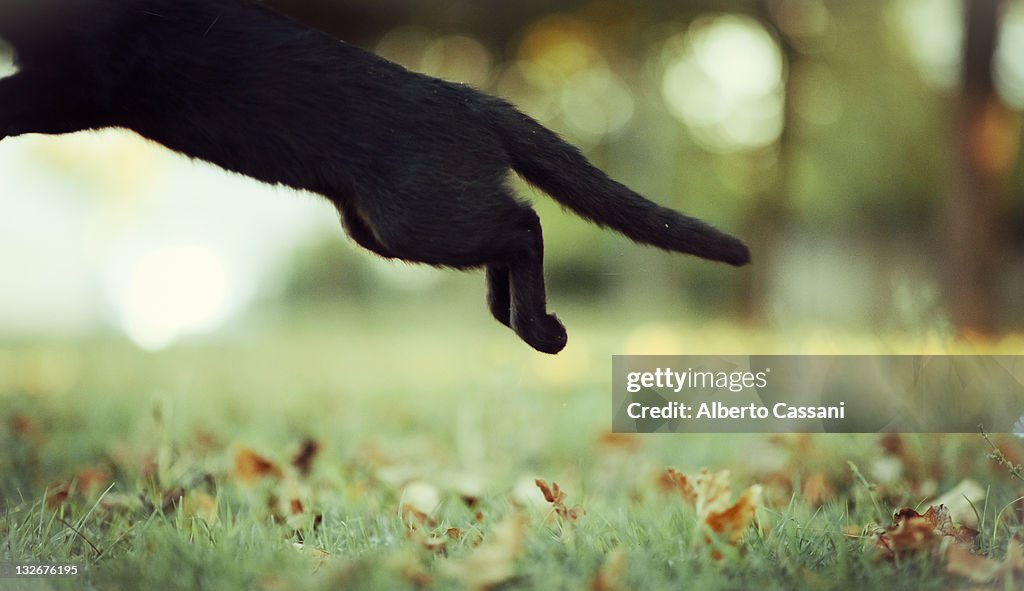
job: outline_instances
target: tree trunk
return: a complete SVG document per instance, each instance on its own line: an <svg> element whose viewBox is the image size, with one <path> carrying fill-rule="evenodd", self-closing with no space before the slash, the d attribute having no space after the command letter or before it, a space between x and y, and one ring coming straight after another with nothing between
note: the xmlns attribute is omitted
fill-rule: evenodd
<svg viewBox="0 0 1024 591"><path fill-rule="evenodd" d="M949 306L954 325L960 333L991 336L998 332L999 292L1006 249L1003 227L1005 186L1017 150L1015 116L997 96L992 73L1001 10L1005 0L964 0L966 27L962 89L957 100L957 120L955 126L953 179L946 232L948 253Z"/></svg>

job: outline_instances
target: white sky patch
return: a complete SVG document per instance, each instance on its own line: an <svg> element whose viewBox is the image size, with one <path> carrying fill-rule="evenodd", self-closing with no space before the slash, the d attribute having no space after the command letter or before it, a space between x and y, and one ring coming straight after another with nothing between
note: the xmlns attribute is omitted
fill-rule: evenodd
<svg viewBox="0 0 1024 591"><path fill-rule="evenodd" d="M182 336L207 332L219 327L229 315L229 281L222 259L208 247L195 244L178 244L136 254L133 263L111 292L118 309L120 324L126 334L137 344L145 349L154 350L166 347Z"/></svg>
<svg viewBox="0 0 1024 591"><path fill-rule="evenodd" d="M192 312L172 311L167 325L187 332L198 320L200 307L215 308L211 300L200 302L198 292L204 289L208 299L216 292L226 320L240 313L258 296L272 290L297 248L328 232L342 232L336 213L322 198L270 186L170 153L126 132L110 131L61 137L28 136L0 141L0 276L4 276L4 289L0 291L0 331L6 334L81 333L106 325L128 330L128 317L136 328L141 317L154 314L138 302L141 292L158 298L159 268L197 291L173 292L174 298L187 303ZM167 249L183 248L177 255L192 262L193 274L166 254L155 254Z"/></svg>

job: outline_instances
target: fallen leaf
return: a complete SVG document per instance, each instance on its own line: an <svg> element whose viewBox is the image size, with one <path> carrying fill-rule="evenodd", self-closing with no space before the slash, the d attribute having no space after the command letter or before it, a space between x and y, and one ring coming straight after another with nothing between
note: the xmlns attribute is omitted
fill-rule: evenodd
<svg viewBox="0 0 1024 591"><path fill-rule="evenodd" d="M835 492L824 473L817 472L804 477L802 483L802 497L805 502L814 507L820 507L827 500L834 496Z"/></svg>
<svg viewBox="0 0 1024 591"><path fill-rule="evenodd" d="M577 505L571 508L565 506L566 493L559 488L558 484L553 482L550 488L544 480L538 479L535 482L536 486L540 489L546 501L551 504L555 514L571 523L575 522L586 513L582 506Z"/></svg>
<svg viewBox="0 0 1024 591"><path fill-rule="evenodd" d="M190 490L184 497L182 502L183 512L186 516L200 518L211 524L217 523L219 519L218 514L217 505L214 497L207 493L199 490Z"/></svg>
<svg viewBox="0 0 1024 591"><path fill-rule="evenodd" d="M695 508L698 514L703 517L715 512L721 512L729 507L731 499L731 479L729 470L723 470L713 473L704 468L692 481L695 494Z"/></svg>
<svg viewBox="0 0 1024 591"><path fill-rule="evenodd" d="M420 542L421 546L426 550L434 554L442 556L447 556L447 545L450 540L451 539L444 535L433 534L424 538Z"/></svg>
<svg viewBox="0 0 1024 591"><path fill-rule="evenodd" d="M559 504L565 499L565 493L559 490L558 484L554 482L553 487L549 487L546 482L538 478L535 483L541 491L546 501L552 504Z"/></svg>
<svg viewBox="0 0 1024 591"><path fill-rule="evenodd" d="M728 469L712 473L704 468L696 477L691 478L669 468L662 477L663 482L671 484L674 489L679 491L684 500L694 507L699 522L707 528L707 533L703 538L708 545L714 542L712 535L730 544L738 543L756 516L756 507L762 503L763 490L760 485L753 485L744 490L737 501L732 501L730 474ZM720 559L723 555L716 549L712 554L713 559Z"/></svg>
<svg viewBox="0 0 1024 591"><path fill-rule="evenodd" d="M88 496L97 489L105 489L111 483L111 475L109 470L105 468L94 467L81 470L76 476L78 490L84 495Z"/></svg>
<svg viewBox="0 0 1024 591"><path fill-rule="evenodd" d="M448 575L461 581L471 589L478 590L490 589L513 578L516 573L516 564L524 549L527 521L520 515L512 515L503 520L495 526L490 536L478 547L464 557L444 564L443 569Z"/></svg>
<svg viewBox="0 0 1024 591"><path fill-rule="evenodd" d="M49 509L55 510L68 501L73 497L87 498L97 491L108 487L111 482L111 476L109 470L99 467L89 467L81 470L69 480L53 484L48 490L46 497L46 504Z"/></svg>
<svg viewBox="0 0 1024 591"><path fill-rule="evenodd" d="M468 508L474 509L484 495L486 487L485 480L479 475L464 472L456 475L450 479L451 481L448 486Z"/></svg>
<svg viewBox="0 0 1024 591"><path fill-rule="evenodd" d="M161 497L161 511L166 515L171 514L177 511L185 494L185 490L181 487L178 487L164 492Z"/></svg>
<svg viewBox="0 0 1024 591"><path fill-rule="evenodd" d="M976 584L992 584L989 588L994 590L1020 588L1020 582L1024 581L1024 548L1019 540L1014 538L1009 541L1005 557L1002 562L974 554L969 550L961 546L951 546L946 555L947 562L946 569L949 573L963 577Z"/></svg>
<svg viewBox="0 0 1024 591"><path fill-rule="evenodd" d="M935 499L932 504L945 506L952 520L966 526L977 527L978 523L978 516L975 509L986 497L986 490L975 480L969 478L963 480L944 494Z"/></svg>
<svg viewBox="0 0 1024 591"><path fill-rule="evenodd" d="M667 468L660 476L658 482L660 488L666 492L677 492L682 496L684 500L692 505L696 504L696 492L689 480L685 475L671 468Z"/></svg>
<svg viewBox="0 0 1024 591"><path fill-rule="evenodd" d="M441 504L441 498L439 490L434 486L428 483L421 481L415 481L406 485L401 495L400 502L404 514L406 507L410 507L421 513L432 516Z"/></svg>
<svg viewBox="0 0 1024 591"><path fill-rule="evenodd" d="M415 508L414 506L406 504L401 506L401 517L403 522L411 529L415 530L422 526L431 529L437 527L437 522L429 515Z"/></svg>
<svg viewBox="0 0 1024 591"><path fill-rule="evenodd" d="M315 440L310 438L302 442L299 450L292 460L292 464L297 470L301 476L306 477L311 473L313 463L321 448L320 444Z"/></svg>
<svg viewBox="0 0 1024 591"><path fill-rule="evenodd" d="M194 433L194 441L198 449L205 452L212 451L221 448L221 443L218 438L213 432L203 429L197 429Z"/></svg>
<svg viewBox="0 0 1024 591"><path fill-rule="evenodd" d="M744 491L736 503L720 511L714 511L705 516L704 521L711 530L730 543L735 544L741 539L756 515L756 507L761 504L762 490L760 485L753 485Z"/></svg>
<svg viewBox="0 0 1024 591"><path fill-rule="evenodd" d="M954 525L946 508L940 504L929 508L923 515L910 508L903 508L895 512L893 518L894 523L880 532L876 541L876 546L885 557L898 560L902 556L909 553L938 549L940 542L946 542L959 545L969 550L974 545L978 532L972 529Z"/></svg>
<svg viewBox="0 0 1024 591"><path fill-rule="evenodd" d="M259 480L265 477L282 478L282 471L271 461L246 448L240 447L236 449L234 460L234 472L237 479L243 482L251 483Z"/></svg>
<svg viewBox="0 0 1024 591"><path fill-rule="evenodd" d="M640 440L635 434L625 433L605 432L598 439L598 444L603 448L607 450L617 450L625 452L633 452L640 448Z"/></svg>
<svg viewBox="0 0 1024 591"><path fill-rule="evenodd" d="M986 583L994 580L1001 570L1002 564L995 560L975 554L968 549L958 546L951 546L947 552L946 572L963 577L975 583Z"/></svg>
<svg viewBox="0 0 1024 591"><path fill-rule="evenodd" d="M591 584L592 591L623 591L627 588L624 581L626 568L626 557L625 553L621 548L617 548L607 554L603 563Z"/></svg>
<svg viewBox="0 0 1024 591"><path fill-rule="evenodd" d="M38 443L42 440L41 433L35 421L29 416L22 414L16 414L11 417L9 422L11 431L23 439L31 442Z"/></svg>
<svg viewBox="0 0 1024 591"><path fill-rule="evenodd" d="M72 487L70 482L57 483L48 488L46 496L46 504L48 509L55 510L68 501Z"/></svg>

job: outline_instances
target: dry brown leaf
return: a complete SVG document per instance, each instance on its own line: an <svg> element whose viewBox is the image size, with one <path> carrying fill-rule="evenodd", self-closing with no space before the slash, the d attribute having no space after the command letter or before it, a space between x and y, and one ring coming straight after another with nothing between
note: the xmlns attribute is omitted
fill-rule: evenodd
<svg viewBox="0 0 1024 591"><path fill-rule="evenodd" d="M283 477L282 471L271 461L248 449L243 447L236 448L234 459L234 473L237 479L243 482L251 483L259 480L265 477L272 477L278 479Z"/></svg>
<svg viewBox="0 0 1024 591"><path fill-rule="evenodd" d="M802 485L802 497L805 502L814 507L819 507L827 500L831 498L835 495L835 491L829 483L825 474L821 472L816 472L803 478Z"/></svg>
<svg viewBox="0 0 1024 591"><path fill-rule="evenodd" d="M1024 579L1024 548L1019 540L1011 539L1008 545L1006 555L1002 562L974 554L968 549L961 546L951 546L946 555L947 563L946 568L947 572L957 575L977 584L990 584L992 587L983 587L978 589L985 589L990 588L994 590L1019 588Z"/></svg>
<svg viewBox="0 0 1024 591"><path fill-rule="evenodd" d="M403 523L411 529L415 530L422 526L431 529L437 527L437 522L430 516L411 505L407 504L401 506L401 515Z"/></svg>
<svg viewBox="0 0 1024 591"><path fill-rule="evenodd" d="M591 584L592 591L623 591L627 588L625 584L626 560L625 552L620 548L616 548L607 554L603 563Z"/></svg>
<svg viewBox="0 0 1024 591"><path fill-rule="evenodd" d="M194 441L196 446L199 450L208 452L222 448L222 445L217 435L210 431L205 429L197 429L194 433Z"/></svg>
<svg viewBox="0 0 1024 591"><path fill-rule="evenodd" d="M712 512L705 517L704 521L710 529L731 544L735 544L741 539L756 515L756 508L761 502L762 490L760 485L753 485L745 490L734 504L720 511Z"/></svg>
<svg viewBox="0 0 1024 591"><path fill-rule="evenodd" d="M549 487L546 482L540 479L536 479L535 483L541 491L546 501L552 504L559 504L565 499L565 493L559 490L559 487L557 483L553 483L553 487Z"/></svg>
<svg viewBox="0 0 1024 591"><path fill-rule="evenodd" d="M41 432L36 423L31 417L23 414L16 414L11 417L9 422L11 431L23 439L30 442L37 443L41 442L43 438Z"/></svg>
<svg viewBox="0 0 1024 591"><path fill-rule="evenodd" d="M730 475L728 469L713 473L704 469L693 479L669 468L662 477L662 482L670 483L673 489L680 491L682 498L695 508L699 522L705 526L709 535L704 536L705 543L713 543L712 535L730 544L739 542L756 515L756 507L762 503L763 488L759 485L750 486L742 493L736 502L732 502ZM717 560L723 556L716 549L711 556Z"/></svg>
<svg viewBox="0 0 1024 591"><path fill-rule="evenodd" d="M564 503L567 496L565 492L560 489L557 483L554 483L549 487L545 481L537 479L535 483L542 493L546 501L551 504L556 515L572 523L576 522L579 518L585 515L585 511L581 506L577 505L571 508L567 508Z"/></svg>
<svg viewBox="0 0 1024 591"><path fill-rule="evenodd" d="M310 438L303 441L298 452L293 458L291 463L297 470L301 476L306 477L311 473L313 463L321 448L320 442Z"/></svg>
<svg viewBox="0 0 1024 591"><path fill-rule="evenodd" d="M696 491L693 486L685 475L671 468L667 468L659 477L658 484L661 489L666 492L678 492L686 502L692 505L696 505Z"/></svg>
<svg viewBox="0 0 1024 591"><path fill-rule="evenodd" d="M50 486L47 491L46 498L46 505L48 509L55 510L68 501L72 488L71 482L62 482Z"/></svg>
<svg viewBox="0 0 1024 591"><path fill-rule="evenodd" d="M884 529L879 535L876 541L876 546L886 558L897 559L903 555L916 552L937 549L941 541L959 545L969 550L974 545L978 532L969 528L954 525L945 506L937 505L929 508L923 515L910 508L903 508L895 512L893 518L894 524Z"/></svg>
<svg viewBox="0 0 1024 591"><path fill-rule="evenodd" d="M975 554L968 549L958 546L951 546L947 552L946 557L947 561L946 572L963 577L975 583L986 583L994 580L1000 571L1003 564L995 560Z"/></svg>
<svg viewBox="0 0 1024 591"><path fill-rule="evenodd" d="M408 483L404 488L400 497L400 503L405 511L404 507L411 507L416 510L427 515L434 515L442 503L442 499L441 492L433 485L423 481L416 480Z"/></svg>
<svg viewBox="0 0 1024 591"><path fill-rule="evenodd" d="M48 490L46 498L46 504L49 509L55 510L75 496L87 498L100 489L104 489L111 484L111 474L106 468L98 467L89 467L81 470L70 480L53 484Z"/></svg>
<svg viewBox="0 0 1024 591"><path fill-rule="evenodd" d="M730 506L731 496L731 479L729 470L723 470L713 473L703 468L698 475L692 479L695 496L694 504L698 515L704 517L714 512L722 512Z"/></svg>
<svg viewBox="0 0 1024 591"><path fill-rule="evenodd" d="M460 472L449 478L449 482L447 488L459 498L468 508L474 509L484 495L487 485L486 480L481 476L477 474L469 472Z"/></svg>
<svg viewBox="0 0 1024 591"><path fill-rule="evenodd" d="M527 526L526 520L520 515L512 515L503 520L495 526L490 536L479 546L462 559L452 561L444 564L443 568L448 575L461 581L471 589L478 590L490 589L513 578L516 573L516 564L524 549Z"/></svg>
<svg viewBox="0 0 1024 591"><path fill-rule="evenodd" d="M190 490L184 497L182 501L183 512L186 516L200 518L211 524L215 524L219 520L217 506L214 497L207 493L199 490Z"/></svg>
<svg viewBox="0 0 1024 591"><path fill-rule="evenodd" d="M100 467L92 467L79 471L76 477L78 490L84 495L88 495L96 490L106 488L111 483L111 475L108 469Z"/></svg>
<svg viewBox="0 0 1024 591"><path fill-rule="evenodd" d="M447 536L435 534L433 534L423 538L420 542L421 546L426 550L434 554L441 556L447 556L447 545L450 540Z"/></svg>
<svg viewBox="0 0 1024 591"><path fill-rule="evenodd" d="M406 538L426 550L437 555L447 556L449 542L461 539L463 533L457 528L449 528L443 531L436 531L437 523L430 517L406 505L407 514L403 515L403 522L407 525Z"/></svg>
<svg viewBox="0 0 1024 591"><path fill-rule="evenodd" d="M934 525L915 512L913 516L900 517L899 511L894 517L895 524L886 528L879 536L876 542L877 547L889 558L897 558L904 554L929 549L936 547L941 537L935 529Z"/></svg>
<svg viewBox="0 0 1024 591"><path fill-rule="evenodd" d="M640 445L640 440L636 435L629 433L623 433L607 432L598 437L598 444L603 448L610 451L615 450L626 452L633 452L639 449Z"/></svg>
<svg viewBox="0 0 1024 591"><path fill-rule="evenodd" d="M166 515L171 514L177 511L185 494L185 490L181 486L170 490L164 491L161 497L161 511Z"/></svg>
<svg viewBox="0 0 1024 591"><path fill-rule="evenodd" d="M978 527L978 516L975 510L984 500L987 492L977 481L968 478L963 480L954 487L934 500L932 505L944 505L947 509L952 520L968 527Z"/></svg>

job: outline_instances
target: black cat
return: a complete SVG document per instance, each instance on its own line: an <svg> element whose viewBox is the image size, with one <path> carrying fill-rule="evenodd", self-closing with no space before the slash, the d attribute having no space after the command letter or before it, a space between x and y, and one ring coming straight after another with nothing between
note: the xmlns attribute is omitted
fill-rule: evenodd
<svg viewBox="0 0 1024 591"><path fill-rule="evenodd" d="M0 138L28 133L57 134L108 127L125 127L176 151L263 181L316 192L333 201L349 234L360 245L383 256L460 269L486 267L489 310L536 350L554 354L566 345L566 331L554 315L546 313L541 226L535 211L515 197L506 182L510 169L586 219L618 231L639 242L737 265L748 263L749 252L742 242L701 222L648 201L595 168L575 148L509 104L468 87L420 75L245 0L0 0L0 36L13 47L19 72L0 81Z"/></svg>

